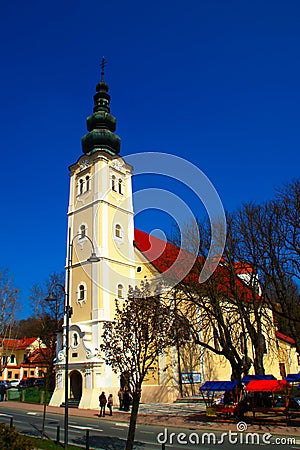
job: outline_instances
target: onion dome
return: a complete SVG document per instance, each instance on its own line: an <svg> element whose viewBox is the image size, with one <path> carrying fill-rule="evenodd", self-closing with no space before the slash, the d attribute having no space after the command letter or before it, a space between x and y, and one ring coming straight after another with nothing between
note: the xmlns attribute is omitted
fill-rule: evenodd
<svg viewBox="0 0 300 450"><path fill-rule="evenodd" d="M120 153L120 137L114 133L116 129L116 118L110 114L110 96L108 93L109 87L104 81L104 58L102 64L101 80L96 87L96 93L94 96L94 103L93 114L87 118L87 127L88 133L82 137L82 149L84 154L90 154L99 150L105 151L113 155Z"/></svg>

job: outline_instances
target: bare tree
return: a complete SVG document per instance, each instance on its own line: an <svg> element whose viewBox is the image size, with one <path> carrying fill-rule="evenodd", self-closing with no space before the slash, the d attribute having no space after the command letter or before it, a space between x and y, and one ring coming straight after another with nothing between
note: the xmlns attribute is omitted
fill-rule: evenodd
<svg viewBox="0 0 300 450"><path fill-rule="evenodd" d="M61 331L62 327L64 304L64 290L60 287L64 285L64 273L51 273L43 285L34 285L31 291L30 299L33 305L36 317L38 318L39 329L37 329L38 335L45 346L46 347L40 349L42 355L45 361L47 368L47 382L49 382L49 387L52 387L56 350L56 346L57 332ZM49 295L50 292L55 301L47 301L45 300Z"/></svg>
<svg viewBox="0 0 300 450"><path fill-rule="evenodd" d="M300 180L295 180L287 185L277 193L277 200L282 212L282 220L284 224L284 232L286 248L289 253L292 263L293 270L291 275L299 279L300 273Z"/></svg>
<svg viewBox="0 0 300 450"><path fill-rule="evenodd" d="M299 310L300 306L299 291L295 283L299 278L300 232L300 183L296 182L287 186L279 195L277 199L262 205L255 205L251 204L245 205L237 212L235 220L236 229L239 237L240 247L239 258L253 268L259 280L261 296L265 298L279 320L279 325L283 322L290 336L294 338L298 353L300 349L299 328L300 330Z"/></svg>
<svg viewBox="0 0 300 450"><path fill-rule="evenodd" d="M177 290L181 293L181 305L178 301L179 312L188 310L189 323L195 343L208 350L227 359L231 366L232 372L232 378L240 380L243 374L247 374L252 364L256 373L264 373L264 367L263 360L266 348L265 336L270 336L269 330L272 325L272 316L266 300L260 295L257 275L249 264L240 259L239 237L234 230L232 217L228 216L226 242L222 258L216 269L204 283L199 283L199 276L206 260L210 245L210 227L207 222L199 224L199 234L201 238L198 249L198 256L192 270L177 286ZM185 239L192 248L196 240L193 229L187 229ZM215 228L215 236L218 236L218 224L214 224ZM253 356L250 347L255 349ZM194 305L189 309L186 304Z"/></svg>
<svg viewBox="0 0 300 450"><path fill-rule="evenodd" d="M11 278L7 270L2 270L0 273L0 347L1 351L0 352L1 356L0 361L0 375L5 368L7 364L8 358L9 339L13 337L14 328L15 322L15 317L16 313L19 290L13 286Z"/></svg>
<svg viewBox="0 0 300 450"><path fill-rule="evenodd" d="M57 334L62 331L63 314L65 297L64 292L64 273L52 273L43 285L34 285L32 289L30 299L34 307L35 313L38 319L39 328L37 329L39 338L44 345L39 349L43 364L46 369L46 373L44 374L45 384L44 409L42 431L42 438L44 435L44 431L46 414L47 396L48 391L52 391L54 387L54 374L57 340ZM53 301L45 301L50 294L55 300Z"/></svg>
<svg viewBox="0 0 300 450"><path fill-rule="evenodd" d="M128 298L122 303L116 300L116 310L114 322L105 322L103 326L103 343L100 348L104 351L105 362L109 365L111 365L114 372L127 375L129 384L133 398L132 403L132 408L126 446L126 450L129 450L133 448L134 439L139 406L141 397L143 381L151 369L158 364L158 358L171 343L170 320L170 311L168 307L164 305L160 295L151 295L150 290L149 283L146 281L141 283L141 288L129 289Z"/></svg>
<svg viewBox="0 0 300 450"><path fill-rule="evenodd" d="M26 319L22 319L16 322L16 338L20 339L24 337L35 337L39 335L40 331L40 319L36 317L33 316Z"/></svg>

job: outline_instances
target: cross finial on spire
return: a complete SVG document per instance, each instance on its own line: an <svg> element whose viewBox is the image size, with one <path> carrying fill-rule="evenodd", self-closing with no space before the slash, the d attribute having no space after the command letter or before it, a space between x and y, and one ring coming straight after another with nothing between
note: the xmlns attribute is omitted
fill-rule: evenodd
<svg viewBox="0 0 300 450"><path fill-rule="evenodd" d="M104 68L106 64L106 62L104 56L102 57L101 68L101 82L104 82Z"/></svg>

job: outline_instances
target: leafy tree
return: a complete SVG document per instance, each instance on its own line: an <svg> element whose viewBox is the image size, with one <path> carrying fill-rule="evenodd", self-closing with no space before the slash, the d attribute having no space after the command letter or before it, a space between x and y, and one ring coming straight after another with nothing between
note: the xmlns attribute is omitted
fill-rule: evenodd
<svg viewBox="0 0 300 450"><path fill-rule="evenodd" d="M127 375L128 381L132 396L132 408L126 446L126 450L131 450L133 447L138 411L141 397L143 381L149 372L158 362L158 358L172 342L171 333L170 310L163 302L160 295L151 295L150 290L149 283L146 281L141 283L140 288L130 288L128 298L122 302L116 301L116 309L114 322L105 322L103 328L103 343L100 348L104 351L104 357L107 364L111 366L114 372Z"/></svg>
<svg viewBox="0 0 300 450"><path fill-rule="evenodd" d="M7 270L2 270L0 273L0 352L1 356L0 361L0 375L6 366L8 357L8 346L7 348L8 339L14 337L13 333L15 328L15 317L16 313L19 290L13 286L11 278Z"/></svg>

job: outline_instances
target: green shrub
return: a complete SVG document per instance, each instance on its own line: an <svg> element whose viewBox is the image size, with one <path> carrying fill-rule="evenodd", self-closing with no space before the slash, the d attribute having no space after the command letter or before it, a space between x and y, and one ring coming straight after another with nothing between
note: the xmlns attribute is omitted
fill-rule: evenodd
<svg viewBox="0 0 300 450"><path fill-rule="evenodd" d="M34 444L31 438L19 434L15 429L15 427L10 427L4 424L0 424L0 450L31 450L34 448Z"/></svg>

